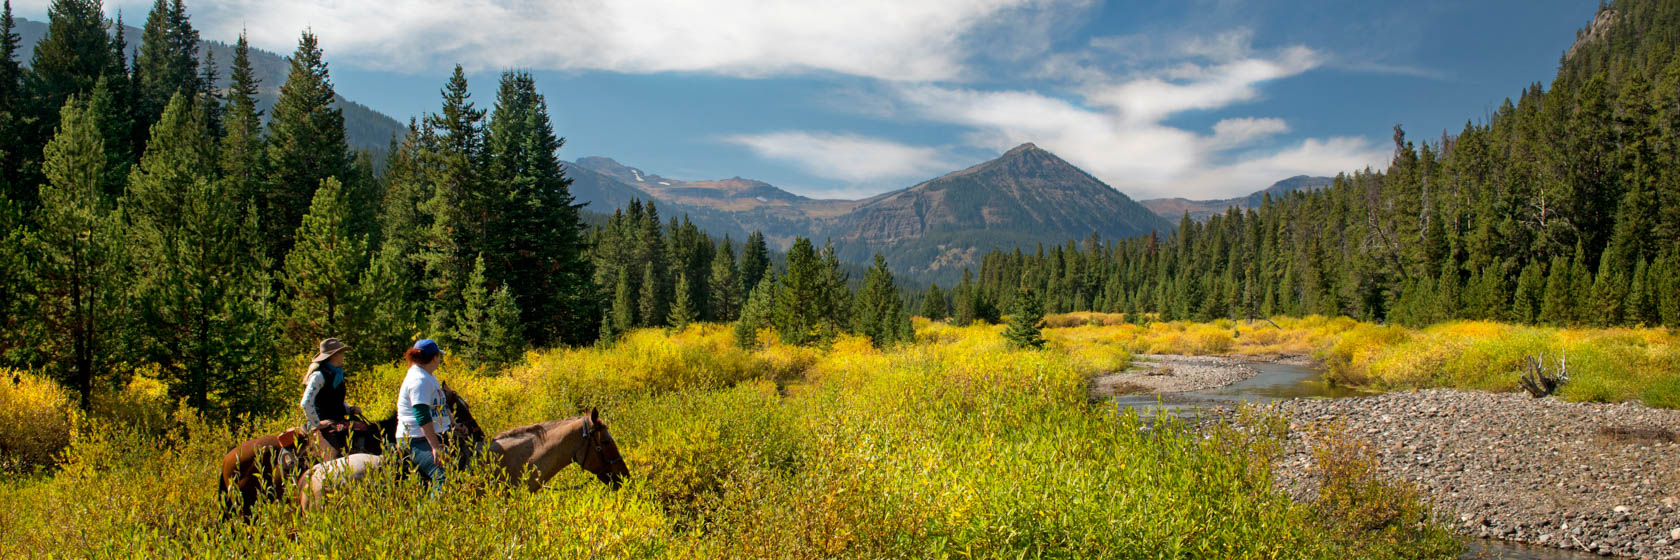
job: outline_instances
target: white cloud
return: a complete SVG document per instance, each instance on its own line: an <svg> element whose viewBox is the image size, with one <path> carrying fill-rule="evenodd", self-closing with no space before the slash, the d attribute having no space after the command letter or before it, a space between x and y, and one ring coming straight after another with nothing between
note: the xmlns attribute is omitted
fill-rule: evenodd
<svg viewBox="0 0 1680 560"><path fill-rule="evenodd" d="M330 58L363 67L426 72L458 62L475 69L518 67L555 70L601 70L626 73L699 72L748 77L817 71L895 80L952 80L966 75L972 52L1011 44L1009 56L1024 56L1045 48L1057 14L1084 7L1089 0L803 0L393 0L371 1L305 0L198 0L188 4L194 23L206 38L231 41L246 26L254 46L285 53L294 50L299 32L312 27ZM150 0L114 0L106 5L111 12L120 7L133 25L143 23ZM46 0L20 0L18 10L46 12Z"/></svg>
<svg viewBox="0 0 1680 560"><path fill-rule="evenodd" d="M1290 130L1287 122L1277 118L1235 117L1218 121L1209 132L1200 132L1165 124L1168 118L1184 112L1221 109L1258 98L1263 82L1297 75L1317 67L1324 57L1305 47L1291 47L1263 56L1223 38L1183 49L1196 59L1246 53L1246 57L1214 62L1184 61L1165 70L1119 79L1101 73L1075 89L1077 100L1060 98L1035 91L987 91L926 84L900 86L897 94L905 110L926 119L969 127L968 140L976 146L1001 151L1024 142L1035 142L1133 197L1225 198L1255 191L1279 179L1298 174L1330 174L1381 163L1388 154L1361 138L1306 139L1277 151L1255 150L1255 143Z"/></svg>
<svg viewBox="0 0 1680 560"><path fill-rule="evenodd" d="M815 133L800 131L784 131L762 134L736 135L723 138L728 142L745 146L761 157L793 163L811 175L855 184L898 179L922 178L950 170L952 166L936 148L912 146L882 139L850 134Z"/></svg>
<svg viewBox="0 0 1680 560"><path fill-rule="evenodd" d="M1220 149L1246 145L1263 138L1288 132L1290 128L1284 120L1275 118L1252 118L1244 117L1225 119L1218 122L1213 126L1213 136L1208 141L1208 147L1215 149Z"/></svg>

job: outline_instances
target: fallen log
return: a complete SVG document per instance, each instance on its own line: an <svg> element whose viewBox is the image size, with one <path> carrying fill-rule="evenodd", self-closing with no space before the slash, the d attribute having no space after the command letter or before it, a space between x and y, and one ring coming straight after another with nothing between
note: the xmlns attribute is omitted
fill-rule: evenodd
<svg viewBox="0 0 1680 560"><path fill-rule="evenodd" d="M1519 378L1519 385L1535 398L1541 398L1554 394L1558 388L1568 381L1568 374L1566 356L1560 357L1555 369L1547 368L1543 362L1543 358L1529 355L1526 359L1525 371Z"/></svg>

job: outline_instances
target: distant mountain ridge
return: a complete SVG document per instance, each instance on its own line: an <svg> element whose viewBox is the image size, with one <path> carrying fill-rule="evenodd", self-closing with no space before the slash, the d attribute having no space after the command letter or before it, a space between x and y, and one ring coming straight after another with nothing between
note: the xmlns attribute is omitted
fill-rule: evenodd
<svg viewBox="0 0 1680 560"><path fill-rule="evenodd" d="M338 94L337 101L343 112L348 143L353 148L367 150L381 157L387 151L393 138L400 140L406 133L406 124ZM249 59L259 84L258 104L265 122L274 103L278 100L279 90L289 74L290 65L285 56L252 47ZM19 17L14 19L20 40L19 59L26 67L30 63L35 45L46 35L48 24ZM200 40L200 56L207 52L212 53L217 67L217 88L225 91L231 80L230 67L234 58L233 46L222 42ZM133 61L138 52L141 29L125 25L125 37L128 41L129 61Z"/></svg>
<svg viewBox="0 0 1680 560"><path fill-rule="evenodd" d="M966 267L977 267L979 255L996 248L1030 248L1037 244L1057 244L1095 234L1114 239L1173 229L1172 223L1057 156L1030 143L1011 150L997 158L902 189L861 200L819 200L797 195L763 182L738 177L711 181L685 181L661 176L602 157L585 157L567 165L574 196L594 211L610 213L633 197L654 201L665 219L681 214L716 235L740 236L760 230L778 247L786 247L796 235L834 242L841 259L859 263L880 251L899 272L946 282Z"/></svg>
<svg viewBox="0 0 1680 560"><path fill-rule="evenodd" d="M1275 199L1296 191L1311 191L1330 186L1335 180L1330 177L1298 175L1277 182L1267 188L1242 197L1218 200L1191 200L1183 198L1165 198L1144 200L1139 202L1164 219L1177 221L1187 213L1193 221L1202 221L1214 215L1225 213L1228 209L1234 206L1240 209L1258 208L1269 193Z"/></svg>

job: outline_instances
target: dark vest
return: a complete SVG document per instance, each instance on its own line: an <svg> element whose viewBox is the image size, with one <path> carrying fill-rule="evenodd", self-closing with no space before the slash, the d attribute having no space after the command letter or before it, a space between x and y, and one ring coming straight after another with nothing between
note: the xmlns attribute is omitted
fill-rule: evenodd
<svg viewBox="0 0 1680 560"><path fill-rule="evenodd" d="M323 377L324 383L321 389L317 392L314 404L320 420L347 421L347 408L345 404L346 391L348 385L347 381L334 388L333 383L333 373L326 368L317 366Z"/></svg>

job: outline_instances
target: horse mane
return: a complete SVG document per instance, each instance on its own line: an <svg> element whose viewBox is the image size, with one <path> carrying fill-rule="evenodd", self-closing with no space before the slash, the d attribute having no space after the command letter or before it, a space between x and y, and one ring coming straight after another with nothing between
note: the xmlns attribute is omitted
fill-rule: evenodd
<svg viewBox="0 0 1680 560"><path fill-rule="evenodd" d="M582 417L569 417L511 428L494 436L491 440L493 441L512 438L529 437L540 439L546 438L551 427L574 420L580 419Z"/></svg>

